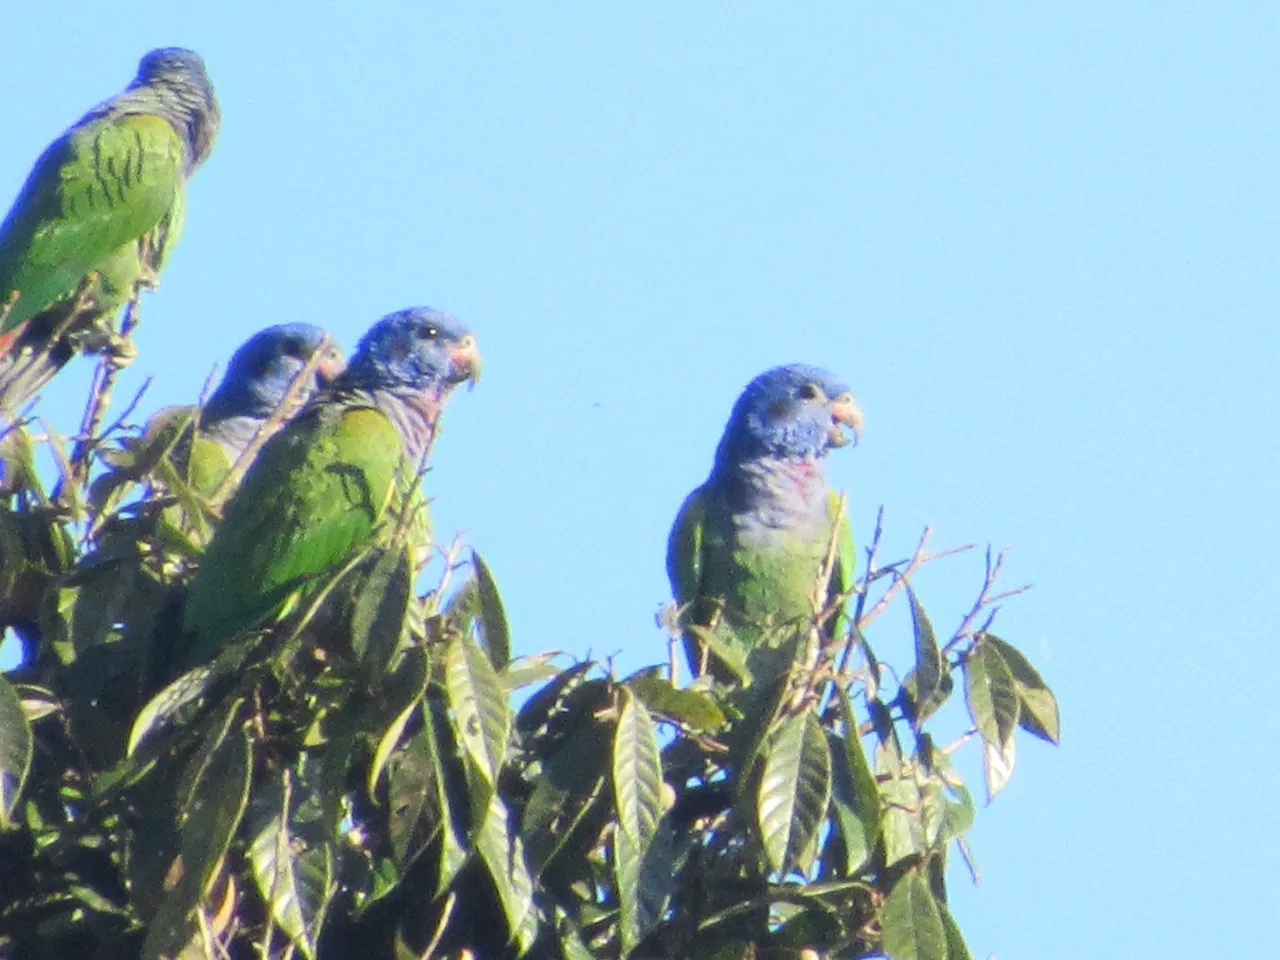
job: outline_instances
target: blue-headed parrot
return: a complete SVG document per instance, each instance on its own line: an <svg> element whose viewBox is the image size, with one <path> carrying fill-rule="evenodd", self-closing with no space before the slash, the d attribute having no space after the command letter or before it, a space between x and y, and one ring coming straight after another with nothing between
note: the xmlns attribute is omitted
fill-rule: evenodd
<svg viewBox="0 0 1280 960"><path fill-rule="evenodd" d="M824 606L852 588L855 557L847 516L837 519L839 496L827 486L824 467L827 452L848 442L843 425L859 432L863 419L848 387L831 373L815 366L795 364L771 369L753 379L736 401L721 439L708 480L690 494L681 506L668 541L667 571L684 623L712 629L716 638L744 664L766 637L813 622L816 598ZM693 631L684 631L685 656L696 674L707 664L715 676L726 680L729 674ZM828 583L817 584L834 538L835 552ZM823 628L829 632L835 625L828 619Z"/></svg>
<svg viewBox="0 0 1280 960"><path fill-rule="evenodd" d="M0 228L0 412L14 412L79 351L108 351L128 355L113 325L116 312L142 288L153 286L183 227L186 181L211 152L220 121L220 108L203 62L197 54L181 48L162 48L147 53L140 62L137 75L125 91L98 105L54 141L38 159Z"/></svg>

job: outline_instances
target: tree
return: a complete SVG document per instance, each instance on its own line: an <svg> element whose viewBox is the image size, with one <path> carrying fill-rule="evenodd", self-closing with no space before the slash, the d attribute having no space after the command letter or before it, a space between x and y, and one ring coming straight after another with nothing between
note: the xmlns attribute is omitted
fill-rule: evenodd
<svg viewBox="0 0 1280 960"><path fill-rule="evenodd" d="M986 579L953 633L939 637L911 581L921 566L957 552L928 553L928 529L910 559L881 563L881 514L849 603L849 629L825 646L815 628L804 634L792 667L775 678L752 678L741 663L732 682L673 683L678 632L668 617L672 662L618 677L610 665L545 653L514 658L499 587L486 562L457 543L444 551L443 574L424 593L402 548L359 557L368 585L347 605L316 599L269 628L246 633L210 663L176 677L168 652L180 627L183 590L220 511L186 483L171 459L181 431L144 444L127 424L136 402L104 429L112 371L104 366L75 445L50 434L36 443L21 422L0 435L0 624L24 639L26 660L0 684L0 935L13 957L609 957L892 957L896 960L957 960L970 956L946 900L945 867L976 815L971 793L949 758L968 739L981 745L987 794L996 795L1014 770L1016 728L1056 744L1060 733L1056 699L1026 656L991 630L998 603L1017 592L996 590L1004 555L987 552ZM867 628L894 602L910 607L915 658L905 676L882 665L867 639ZM961 684L973 729L944 746L935 715ZM56 488L47 492L33 464L41 442L59 465Z"/></svg>

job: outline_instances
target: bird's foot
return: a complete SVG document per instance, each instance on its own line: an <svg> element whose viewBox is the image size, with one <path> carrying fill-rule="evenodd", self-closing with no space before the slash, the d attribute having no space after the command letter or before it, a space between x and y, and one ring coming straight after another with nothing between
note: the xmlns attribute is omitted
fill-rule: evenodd
<svg viewBox="0 0 1280 960"><path fill-rule="evenodd" d="M138 351L130 335L119 334L112 332L104 347L103 352L117 370L127 366L137 359Z"/></svg>

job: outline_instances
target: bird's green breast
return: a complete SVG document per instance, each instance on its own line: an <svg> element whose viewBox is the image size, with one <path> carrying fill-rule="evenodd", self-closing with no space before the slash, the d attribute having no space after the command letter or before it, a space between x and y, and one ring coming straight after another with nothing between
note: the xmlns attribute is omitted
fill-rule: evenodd
<svg viewBox="0 0 1280 960"><path fill-rule="evenodd" d="M709 600L723 602L724 616L739 632L809 617L813 612L811 597L825 557L830 531L829 523L823 536L803 535L793 531L781 531L764 541L745 534L729 515L713 513L709 517L704 542L704 575L702 593Z"/></svg>

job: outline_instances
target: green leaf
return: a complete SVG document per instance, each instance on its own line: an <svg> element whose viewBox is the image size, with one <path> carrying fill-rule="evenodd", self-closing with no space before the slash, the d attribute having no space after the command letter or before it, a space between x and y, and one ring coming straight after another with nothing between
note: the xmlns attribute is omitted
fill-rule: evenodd
<svg viewBox="0 0 1280 960"><path fill-rule="evenodd" d="M642 848L636 846L624 830L615 830L613 843L614 871L618 887L620 938L624 957L637 947L660 922L665 911L673 888L675 871L673 841L669 823L664 819L655 825L655 831L649 842Z"/></svg>
<svg viewBox="0 0 1280 960"><path fill-rule="evenodd" d="M192 805L222 745L237 723L244 699L236 696L199 726L199 732L204 734L197 751L186 764L177 786L175 800L178 810L183 811Z"/></svg>
<svg viewBox="0 0 1280 960"><path fill-rule="evenodd" d="M943 662L932 625L923 607L913 589L907 584L906 591L910 604L912 616L915 645L917 680L917 695L920 701L928 701L937 691L941 679Z"/></svg>
<svg viewBox="0 0 1280 960"><path fill-rule="evenodd" d="M1001 747L1009 741L1017 724L1019 709L1019 701L1013 676L999 650L992 644L979 640L964 663L966 698L971 716L985 742Z"/></svg>
<svg viewBox="0 0 1280 960"><path fill-rule="evenodd" d="M392 706L396 711L392 720L379 739L367 775L367 790L370 796L374 795L385 764L397 746L408 722L415 711L427 688L429 676L429 665L427 655L423 648L415 646L406 650L402 660L381 691L380 702L383 707Z"/></svg>
<svg viewBox="0 0 1280 960"><path fill-rule="evenodd" d="M926 764L931 771L921 790L921 815L927 843L934 849L944 847L946 843L961 836L970 829L974 821L975 809L971 796L962 779L944 752L930 744L927 748L929 756Z"/></svg>
<svg viewBox="0 0 1280 960"><path fill-rule="evenodd" d="M433 784L432 756L424 740L422 732L409 738L393 755L387 767L388 797L387 817L389 838L395 863L402 868L415 859L429 841L429 837L423 837L423 822ZM438 829L441 824L437 818L433 828Z"/></svg>
<svg viewBox="0 0 1280 960"><path fill-rule="evenodd" d="M488 565L478 553L472 550L472 559L477 584L483 642L493 668L500 672L506 668L510 660L510 636L504 605L495 580Z"/></svg>
<svg viewBox="0 0 1280 960"><path fill-rule="evenodd" d="M445 682L455 732L470 761L469 768L492 788L496 788L499 773L505 759L511 721L505 691L488 658L472 641L459 635L450 643L446 653Z"/></svg>
<svg viewBox="0 0 1280 960"><path fill-rule="evenodd" d="M508 942L516 942L521 956L531 947L538 934L538 921L532 897L533 886L519 837L512 839L509 830L507 809L501 798L495 793L490 795L488 806L475 837L476 848L494 883L508 924Z"/></svg>
<svg viewBox="0 0 1280 960"><path fill-rule="evenodd" d="M204 939L193 915L215 879L247 806L252 770L251 746L243 729L228 731L219 724L216 745L212 751L201 751L190 762L182 780L190 785L191 800L180 828L181 870L179 879L168 892L148 927L141 954L145 960L202 956L193 945Z"/></svg>
<svg viewBox="0 0 1280 960"><path fill-rule="evenodd" d="M999 651L1014 678L1022 706L1019 717L1019 724L1030 733L1055 745L1060 744L1060 720L1058 703L1054 695L1039 673L1025 656L1013 645L991 634L985 634L984 639Z"/></svg>
<svg viewBox="0 0 1280 960"><path fill-rule="evenodd" d="M1002 746L983 740L984 777L987 790L987 800L988 804L1006 786L1012 775L1016 760L1016 739L1010 738L1008 742Z"/></svg>
<svg viewBox="0 0 1280 960"><path fill-rule="evenodd" d="M157 730L167 726L203 697L216 681L239 667L254 640L228 649L212 663L197 667L177 678L152 698L137 715L129 734L126 756L131 758L142 743Z"/></svg>
<svg viewBox="0 0 1280 960"><path fill-rule="evenodd" d="M524 804L521 817L521 832L528 846L529 863L539 876L548 870L553 861L560 857L566 871L581 873L589 850L595 847L604 824L614 813L607 801L613 730L596 719L583 704L580 713L537 772L532 793Z"/></svg>
<svg viewBox="0 0 1280 960"><path fill-rule="evenodd" d="M514 691L528 685L547 680L560 674L561 670L552 661L561 654L554 652L546 652L522 657L511 660L500 673L502 683L508 692Z"/></svg>
<svg viewBox="0 0 1280 960"><path fill-rule="evenodd" d="M922 874L916 870L910 870L899 879L886 899L881 917L884 953L893 960L948 960L948 946L946 933L938 904Z"/></svg>
<svg viewBox="0 0 1280 960"><path fill-rule="evenodd" d="M441 838L436 893L441 894L447 889L467 861L468 853L451 804L446 759L455 756L454 744L449 735L449 724L439 716L444 711L435 697L429 697L424 703L422 714L424 727L419 737L429 756L430 787L425 794L426 803L424 817L433 838L437 829ZM461 778L460 772L454 775Z"/></svg>
<svg viewBox="0 0 1280 960"><path fill-rule="evenodd" d="M913 706L908 714L915 729L919 730L924 721L940 707L951 691L950 675L944 672L944 663L931 622L913 589L907 584L906 589L912 615L916 662L915 666L902 685L908 693Z"/></svg>
<svg viewBox="0 0 1280 960"><path fill-rule="evenodd" d="M309 825L299 815L300 804L295 800L292 773L283 769L259 802L259 824L247 852L256 885L276 924L308 958L315 959L319 932L327 907L337 889L332 846L313 820ZM301 830L294 821L302 819Z"/></svg>
<svg viewBox="0 0 1280 960"><path fill-rule="evenodd" d="M831 750L832 768L831 802L837 825L845 842L844 875L851 878L875 851L881 839L881 795L858 733L858 721L846 690L841 690L838 695L842 715L845 719L845 734L828 733L827 746Z"/></svg>
<svg viewBox="0 0 1280 960"><path fill-rule="evenodd" d="M940 913L944 929L947 946L946 960L972 960L971 954L956 922L946 907L939 904Z"/></svg>
<svg viewBox="0 0 1280 960"><path fill-rule="evenodd" d="M662 766L653 722L643 703L623 686L620 690L622 705L614 736L612 756L612 778L619 823L640 855L645 851L662 814L661 800Z"/></svg>
<svg viewBox="0 0 1280 960"><path fill-rule="evenodd" d="M381 674L390 662L401 641L411 599L412 578L410 574L407 551L402 548L392 547L382 551L357 595L351 617L351 646L355 658L362 663L367 681Z"/></svg>
<svg viewBox="0 0 1280 960"><path fill-rule="evenodd" d="M730 672L739 683L745 686L752 682L752 676L746 664L745 656L737 647L726 641L713 631L697 624L684 624L684 630L706 646L712 655L710 662L714 663L718 659L721 665Z"/></svg>
<svg viewBox="0 0 1280 960"><path fill-rule="evenodd" d="M831 758L821 726L811 713L806 712L781 720L771 733L765 754L757 801L757 816L765 850L771 869L784 876L794 869L807 874L816 851L817 835L827 811L831 788Z"/></svg>
<svg viewBox="0 0 1280 960"><path fill-rule="evenodd" d="M923 800L920 788L913 777L904 771L882 782L881 791L885 802L883 826L886 865L893 866L908 858L924 854L928 848L921 811Z"/></svg>
<svg viewBox="0 0 1280 960"><path fill-rule="evenodd" d="M31 763L33 750L33 735L22 706L22 701L15 690L6 679L0 676L0 830L7 829L14 824L10 819L21 795Z"/></svg>
<svg viewBox="0 0 1280 960"><path fill-rule="evenodd" d="M649 667L637 672L623 682L641 699L650 710L694 732L702 733L715 731L723 727L727 720L715 697L707 691L695 689L681 689L674 687L668 679L662 675L662 667Z"/></svg>
<svg viewBox="0 0 1280 960"><path fill-rule="evenodd" d="M597 955L588 948L583 941L580 932L568 913L558 905L554 907L554 918L556 933L559 941L560 951L563 960L597 960Z"/></svg>
<svg viewBox="0 0 1280 960"><path fill-rule="evenodd" d="M193 883L192 893L197 900L207 891L234 836L247 805L252 771L252 749L244 730L232 730L220 743L196 782L181 829L184 879L190 878Z"/></svg>

